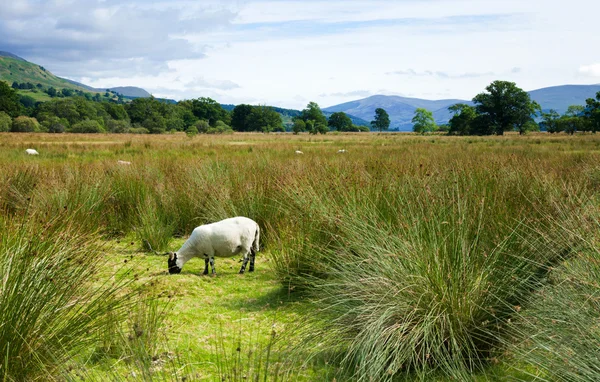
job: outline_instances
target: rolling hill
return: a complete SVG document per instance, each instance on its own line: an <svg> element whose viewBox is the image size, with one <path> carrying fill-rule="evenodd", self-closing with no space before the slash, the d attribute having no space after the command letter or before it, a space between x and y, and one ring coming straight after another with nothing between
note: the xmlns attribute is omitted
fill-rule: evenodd
<svg viewBox="0 0 600 382"><path fill-rule="evenodd" d="M373 119L376 108L383 108L388 112L391 121L390 130L412 131L412 118L417 108L424 108L433 112L434 118L438 124L446 124L452 116L448 110L449 106L459 103L472 104L472 101L456 99L429 100L396 96L375 95L370 97L324 108L323 112L334 112L341 111L358 117L368 121ZM600 85L568 85L549 87L528 92L533 100L539 103L544 111L551 109L564 113L570 105L584 105L587 98L593 98L600 89Z"/></svg>
<svg viewBox="0 0 600 382"><path fill-rule="evenodd" d="M23 83L31 83L35 85L40 84L44 87L53 87L57 89L65 88L93 93L104 93L107 89L94 88L78 82L56 76L47 70L42 66L26 61L26 60L11 53L0 51L0 80L3 80L10 84L14 82ZM107 88L111 91L122 95L129 98L148 97L152 95L142 88L125 86L121 87Z"/></svg>

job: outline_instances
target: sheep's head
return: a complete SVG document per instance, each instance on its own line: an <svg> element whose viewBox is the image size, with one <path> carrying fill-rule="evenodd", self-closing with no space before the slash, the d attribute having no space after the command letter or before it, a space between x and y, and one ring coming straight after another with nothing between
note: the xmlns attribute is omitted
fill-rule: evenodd
<svg viewBox="0 0 600 382"><path fill-rule="evenodd" d="M177 254L173 252L171 252L167 255L169 255L168 260L168 270L170 274L178 274L180 273L182 269L178 266L177 265Z"/></svg>

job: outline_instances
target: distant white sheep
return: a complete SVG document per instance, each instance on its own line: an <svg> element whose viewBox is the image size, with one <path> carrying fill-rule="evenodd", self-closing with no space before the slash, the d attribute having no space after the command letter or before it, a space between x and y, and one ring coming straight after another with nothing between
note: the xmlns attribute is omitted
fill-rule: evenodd
<svg viewBox="0 0 600 382"><path fill-rule="evenodd" d="M208 275L208 266L210 262L213 277L216 275L214 263L214 257L231 257L239 254L243 255L243 263L239 272L243 274L249 259L250 261L249 272L254 272L255 257L259 249L260 228L256 222L248 218L240 216L226 219L221 221L196 227L188 239L177 252L169 252L168 269L170 274L180 273L185 263L195 257L203 257L205 261L204 275Z"/></svg>
<svg viewBox="0 0 600 382"><path fill-rule="evenodd" d="M341 149L337 151L339 152L337 153L347 153L347 150L343 149Z"/></svg>
<svg viewBox="0 0 600 382"><path fill-rule="evenodd" d="M295 154L304 154L302 151L298 150L297 151L296 149Z"/></svg>
<svg viewBox="0 0 600 382"><path fill-rule="evenodd" d="M130 165L133 164L129 161L118 160L117 163L123 165Z"/></svg>
<svg viewBox="0 0 600 382"><path fill-rule="evenodd" d="M39 155L39 153L34 149L27 149L25 150L28 155Z"/></svg>

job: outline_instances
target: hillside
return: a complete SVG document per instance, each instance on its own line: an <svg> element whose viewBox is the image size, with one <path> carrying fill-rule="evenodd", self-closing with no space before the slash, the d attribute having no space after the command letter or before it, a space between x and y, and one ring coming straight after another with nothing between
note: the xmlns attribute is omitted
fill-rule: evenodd
<svg viewBox="0 0 600 382"><path fill-rule="evenodd" d="M331 112L342 111L366 120L371 120L374 116L376 108L383 108L388 112L391 121L390 130L412 131L412 125L411 121L417 108L424 108L433 112L434 118L438 124L444 124L448 122L452 115L448 110L449 106L458 103L472 104L471 101L455 99L437 100L428 100L396 96L375 95L370 97L324 108L324 112ZM545 111L551 109L564 113L570 105L584 105L587 98L593 98L600 89L600 85L565 85L539 89L528 92L533 100L539 103Z"/></svg>
<svg viewBox="0 0 600 382"><path fill-rule="evenodd" d="M46 88L53 87L57 89L65 88L92 93L105 93L107 89L94 88L78 82L56 76L47 70L42 66L27 61L20 57L8 52L0 51L0 80L3 80L10 84L14 82L23 83L30 83L34 85L40 84ZM119 87L107 88L112 92L117 93L129 98L150 97L150 93L143 89L138 87L124 86L126 87ZM34 98L39 98L43 96L33 94Z"/></svg>
<svg viewBox="0 0 600 382"><path fill-rule="evenodd" d="M23 83L30 83L34 85L40 84L44 87L53 87L57 89L68 88L73 90L77 90L89 92L86 88L76 85L66 80L56 76L47 70L42 66L28 62L22 59L4 56L0 56L0 80L3 80L10 84L14 82Z"/></svg>

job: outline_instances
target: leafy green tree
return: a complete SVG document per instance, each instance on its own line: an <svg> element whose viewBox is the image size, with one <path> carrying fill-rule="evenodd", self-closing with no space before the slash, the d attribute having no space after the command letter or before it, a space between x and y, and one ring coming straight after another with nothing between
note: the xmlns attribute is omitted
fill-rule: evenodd
<svg viewBox="0 0 600 382"><path fill-rule="evenodd" d="M311 120L314 121L314 125L319 123L326 126L327 124L327 119L321 110L318 104L314 102L309 102L306 108L302 110L301 115L302 120L306 123Z"/></svg>
<svg viewBox="0 0 600 382"><path fill-rule="evenodd" d="M251 131L248 125L248 119L254 108L250 105L244 104L239 105L235 106L231 113L231 125L234 130L242 132L247 131Z"/></svg>
<svg viewBox="0 0 600 382"><path fill-rule="evenodd" d="M382 108L377 108L375 111L375 116L373 121L371 121L371 126L375 129L379 130L380 132L384 130L388 130L390 125L390 119L388 113Z"/></svg>
<svg viewBox="0 0 600 382"><path fill-rule="evenodd" d="M413 126L413 131L417 133L421 133L422 134L436 131L437 127L433 117L433 113L423 108L418 108L415 110L415 114L412 120Z"/></svg>
<svg viewBox="0 0 600 382"><path fill-rule="evenodd" d="M227 124L230 120L229 113L224 109L221 106L218 102L210 98L206 97L190 100L191 112L199 119L207 120L212 127L216 127L216 122L220 120Z"/></svg>
<svg viewBox="0 0 600 382"><path fill-rule="evenodd" d="M584 107L580 105L570 105L564 115L559 119L560 128L568 134L572 135L578 131L586 131L586 121L583 115L584 113Z"/></svg>
<svg viewBox="0 0 600 382"><path fill-rule="evenodd" d="M16 89L20 89L20 86L18 82L16 81L15 80L12 84L12 88L16 90Z"/></svg>
<svg viewBox="0 0 600 382"><path fill-rule="evenodd" d="M0 132L6 132L10 131L12 124L12 119L8 114L3 111L0 111Z"/></svg>
<svg viewBox="0 0 600 382"><path fill-rule="evenodd" d="M117 120L129 120L129 117L125 109L124 105L110 102L102 102L101 105L105 111L112 119Z"/></svg>
<svg viewBox="0 0 600 382"><path fill-rule="evenodd" d="M163 134L166 130L166 123L165 118L158 113L152 113L149 117L142 122L141 125L148 130L150 134Z"/></svg>
<svg viewBox="0 0 600 382"><path fill-rule="evenodd" d="M587 120L589 125L592 132L595 133L600 130L600 90L596 95L595 99L593 98L588 98L586 101L586 106L584 111L584 115Z"/></svg>
<svg viewBox="0 0 600 382"><path fill-rule="evenodd" d="M473 133L473 125L477 115L475 108L471 106L464 104L460 103L451 106L447 109L454 114L453 115L449 122L449 127L448 134L469 135Z"/></svg>
<svg viewBox="0 0 600 382"><path fill-rule="evenodd" d="M251 111L246 120L246 125L247 131L256 131L269 132L273 130L277 127L283 126L283 122L280 114L276 112L273 108L266 106L253 106Z"/></svg>
<svg viewBox="0 0 600 382"><path fill-rule="evenodd" d="M61 90L61 94L65 97L71 97L73 95L73 91L71 89L67 88L62 88Z"/></svg>
<svg viewBox="0 0 600 382"><path fill-rule="evenodd" d="M4 81L0 81L0 110L6 113L13 118L19 116L21 110L21 106L19 100L19 96L17 92L13 89Z"/></svg>
<svg viewBox="0 0 600 382"><path fill-rule="evenodd" d="M56 116L52 115L44 119L41 123L42 127L48 132L53 133L65 133L68 123L65 119L62 119Z"/></svg>
<svg viewBox="0 0 600 382"><path fill-rule="evenodd" d="M49 87L46 91L47 94L51 97L56 97L58 93L57 94L57 90L53 87Z"/></svg>
<svg viewBox="0 0 600 382"><path fill-rule="evenodd" d="M329 128L334 129L338 131L352 131L353 127L352 120L343 112L335 112L329 116L328 124Z"/></svg>
<svg viewBox="0 0 600 382"><path fill-rule="evenodd" d="M557 133L561 131L563 126L559 123L560 114L553 109L552 109L547 112L541 112L542 119L541 126L546 129L547 132L552 134Z"/></svg>
<svg viewBox="0 0 600 382"><path fill-rule="evenodd" d="M495 134L499 135L503 135L505 131L514 130L518 130L522 133L522 128L536 113L539 109L539 105L531 100L528 93L517 87L515 83L506 81L495 81L486 87L486 91L477 95L473 99L478 114L486 116Z"/></svg>
<svg viewBox="0 0 600 382"><path fill-rule="evenodd" d="M301 132L306 131L306 123L300 118L295 118L294 121L293 125L292 130L294 134L297 134Z"/></svg>
<svg viewBox="0 0 600 382"><path fill-rule="evenodd" d="M205 132L208 134L224 134L233 133L233 131L231 127L222 121L218 120L220 121L217 121L214 127L209 127L207 131Z"/></svg>
<svg viewBox="0 0 600 382"><path fill-rule="evenodd" d="M13 120L11 131L14 132L40 132L40 125L36 119L31 117L19 116Z"/></svg>

